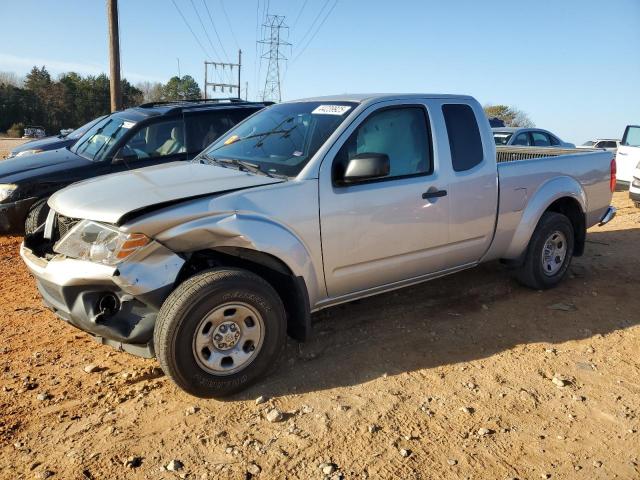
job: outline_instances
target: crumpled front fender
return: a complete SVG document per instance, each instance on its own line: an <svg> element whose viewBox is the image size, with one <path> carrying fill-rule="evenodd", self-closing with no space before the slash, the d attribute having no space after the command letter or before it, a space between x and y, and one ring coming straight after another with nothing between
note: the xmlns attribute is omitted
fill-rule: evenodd
<svg viewBox="0 0 640 480"><path fill-rule="evenodd" d="M295 276L303 278L307 287L310 305L316 304L319 289L317 273L314 267L309 249L294 231L268 217L259 214L234 211L198 218L170 228L156 235L156 240L175 252L189 252L226 247L236 247L254 250L272 255L286 264Z"/></svg>

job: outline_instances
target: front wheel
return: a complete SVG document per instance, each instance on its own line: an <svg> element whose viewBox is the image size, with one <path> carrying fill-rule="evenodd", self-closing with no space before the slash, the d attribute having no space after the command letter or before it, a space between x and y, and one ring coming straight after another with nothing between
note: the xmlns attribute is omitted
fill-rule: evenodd
<svg viewBox="0 0 640 480"><path fill-rule="evenodd" d="M567 216L554 212L544 212L530 240L523 265L516 272L516 277L519 282L526 286L540 290L555 287L565 276L573 256L574 242L574 233L573 226Z"/></svg>
<svg viewBox="0 0 640 480"><path fill-rule="evenodd" d="M180 388L193 395L204 398L227 396L244 389L259 379L278 359L285 343L286 329L286 318L283 304L273 287L260 277L248 271L237 269L214 269L197 274L184 282L166 299L158 315L154 332L154 345L157 358L163 370Z"/></svg>

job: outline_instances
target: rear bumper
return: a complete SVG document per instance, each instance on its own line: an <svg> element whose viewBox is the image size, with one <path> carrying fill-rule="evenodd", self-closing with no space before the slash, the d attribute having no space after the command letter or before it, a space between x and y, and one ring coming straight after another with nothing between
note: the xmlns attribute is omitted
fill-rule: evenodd
<svg viewBox="0 0 640 480"><path fill-rule="evenodd" d="M45 305L61 319L90 334L99 342L136 355L146 357L154 357L152 341L156 317L162 303L173 288L173 282L183 262L174 253L156 244L145 257L145 262L114 267L81 260L59 257L46 260L37 256L23 243L19 253L36 280L38 289ZM165 260L164 266L169 276L158 275L156 262L161 258ZM149 280L145 283L141 282L142 277Z"/></svg>
<svg viewBox="0 0 640 480"><path fill-rule="evenodd" d="M616 209L616 208L610 205L600 220L598 226L602 226L606 224L612 220L616 215L617 210Z"/></svg>
<svg viewBox="0 0 640 480"><path fill-rule="evenodd" d="M16 234L20 235L24 233L24 227L26 218L30 208L34 204L37 199L34 197L14 202L0 204L0 234Z"/></svg>

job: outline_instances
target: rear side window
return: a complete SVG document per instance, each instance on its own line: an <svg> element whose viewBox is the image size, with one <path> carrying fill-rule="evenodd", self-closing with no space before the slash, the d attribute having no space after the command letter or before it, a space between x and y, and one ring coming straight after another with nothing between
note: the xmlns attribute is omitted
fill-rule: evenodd
<svg viewBox="0 0 640 480"><path fill-rule="evenodd" d="M517 135L517 136L512 144L512 145L519 146L529 146L531 145L530 141L530 137L528 132L524 132Z"/></svg>
<svg viewBox="0 0 640 480"><path fill-rule="evenodd" d="M550 142L549 138L545 133L541 132L532 132L532 136L534 144L534 146L545 147L546 147L550 146Z"/></svg>
<svg viewBox="0 0 640 480"><path fill-rule="evenodd" d="M553 135L549 135L550 141L552 146L559 146L560 144L560 140L554 136Z"/></svg>
<svg viewBox="0 0 640 480"><path fill-rule="evenodd" d="M461 104L447 104L442 106L443 113L448 134L452 163L454 171L459 172L469 170L481 163L483 159L483 151L481 138L475 114L470 106Z"/></svg>
<svg viewBox="0 0 640 480"><path fill-rule="evenodd" d="M213 111L188 114L185 117L186 131L186 140L187 150L189 154L197 154L242 120L256 111L255 109L239 109L233 110L221 109Z"/></svg>

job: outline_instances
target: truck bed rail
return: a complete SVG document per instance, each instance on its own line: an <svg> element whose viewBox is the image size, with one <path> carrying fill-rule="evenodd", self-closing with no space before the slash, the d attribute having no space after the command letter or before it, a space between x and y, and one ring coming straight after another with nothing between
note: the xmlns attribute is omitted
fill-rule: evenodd
<svg viewBox="0 0 640 480"><path fill-rule="evenodd" d="M587 153L595 151L602 151L599 149L576 149L560 148L516 146L496 146L496 157L497 163L502 163L541 158L553 157L562 155Z"/></svg>

